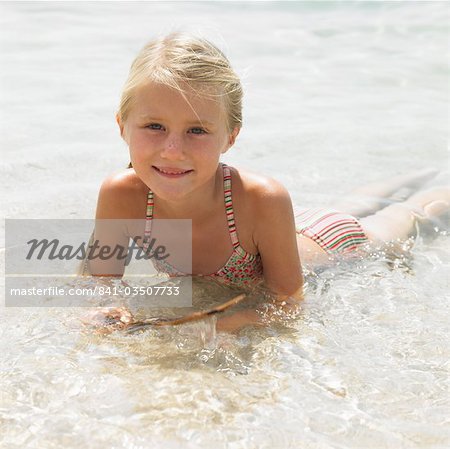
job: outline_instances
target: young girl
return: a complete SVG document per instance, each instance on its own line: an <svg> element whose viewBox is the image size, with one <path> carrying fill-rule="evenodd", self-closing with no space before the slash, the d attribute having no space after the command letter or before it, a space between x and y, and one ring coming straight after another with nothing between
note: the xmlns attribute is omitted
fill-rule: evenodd
<svg viewBox="0 0 450 449"><path fill-rule="evenodd" d="M220 157L233 146L242 126L242 86L224 54L208 41L188 35L176 33L151 42L145 46L133 63L123 92L117 119L121 135L129 148L131 163L128 169L109 177L103 182L98 199L96 219L146 219L146 234L151 235L152 219L192 219L192 275L201 275L239 286L248 286L262 281L280 303L299 301L302 297L303 278L300 260L320 263L332 256L355 253L369 243L408 237L418 216L432 216L448 208L449 194L447 188L414 194L405 202L391 205L378 211L379 203L357 208L350 204L342 205L342 211L322 209L293 209L289 195L285 188L275 180L220 163ZM401 177L384 186L372 186L359 194L386 197L401 187L426 180L434 173L424 171L408 177ZM244 324L257 324L260 316L252 310L219 320L219 329L231 330ZM116 310L109 311L110 316L121 317ZM358 220L348 212L366 216Z"/></svg>

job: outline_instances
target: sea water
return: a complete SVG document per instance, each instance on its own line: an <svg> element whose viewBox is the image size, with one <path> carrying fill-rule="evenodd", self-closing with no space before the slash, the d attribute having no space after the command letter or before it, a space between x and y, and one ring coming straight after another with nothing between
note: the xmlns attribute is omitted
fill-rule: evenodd
<svg viewBox="0 0 450 449"><path fill-rule="evenodd" d="M0 4L1 192L2 213L6 218L93 218L97 194L103 177L126 166L129 156L113 119L131 60L148 39L171 31L188 30L209 38L225 50L244 83L244 126L236 144L225 156L223 161L271 176L285 184L299 206L328 205L358 185L428 166L448 171L448 3L444 2L333 2L13 2ZM407 260L377 254L370 258L307 274L306 299L299 315L262 329L247 329L236 335L216 334L213 321L133 334L96 335L80 324L85 309L2 308L1 361L0 446L7 448L211 448L447 448L450 444L448 268L450 248L446 232L432 230L418 237ZM227 292L202 282L195 289L196 301L218 302Z"/></svg>

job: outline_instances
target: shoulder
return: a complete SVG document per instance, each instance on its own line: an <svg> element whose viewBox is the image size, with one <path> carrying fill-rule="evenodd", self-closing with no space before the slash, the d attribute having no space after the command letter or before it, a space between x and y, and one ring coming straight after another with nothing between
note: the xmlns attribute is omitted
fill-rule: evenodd
<svg viewBox="0 0 450 449"><path fill-rule="evenodd" d="M235 168L231 168L232 174L232 181L237 185L239 193L245 198L245 202L255 213L264 214L268 211L274 212L274 207L277 212L292 211L292 206L291 199L288 191L280 182L270 177L245 170Z"/></svg>
<svg viewBox="0 0 450 449"><path fill-rule="evenodd" d="M97 218L142 218L140 215L142 199L146 197L149 189L137 176L134 169L130 168L113 174L107 177L102 183L99 194L97 206Z"/></svg>
<svg viewBox="0 0 450 449"><path fill-rule="evenodd" d="M245 170L232 168L233 195L237 193L235 197L239 205L240 216L242 217L240 224L244 222L248 224L251 233L253 244L257 247L260 252L264 251L264 247L271 247L274 242L281 238L289 240L292 245L293 235L295 238L295 228L292 203L289 193L285 187L278 181L272 178Z"/></svg>
<svg viewBox="0 0 450 449"><path fill-rule="evenodd" d="M136 174L133 168L129 168L112 174L105 179L102 183L101 187L101 191L108 193L123 194L140 191L144 189L148 191L148 187L144 184Z"/></svg>

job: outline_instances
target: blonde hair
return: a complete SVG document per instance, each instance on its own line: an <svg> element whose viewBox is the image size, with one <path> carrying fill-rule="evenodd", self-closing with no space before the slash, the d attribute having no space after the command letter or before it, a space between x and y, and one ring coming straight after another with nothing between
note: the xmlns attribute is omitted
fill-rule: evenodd
<svg viewBox="0 0 450 449"><path fill-rule="evenodd" d="M148 83L155 82L174 88L183 94L187 91L180 86L186 85L200 96L222 100L226 115L229 133L236 127L240 128L242 124L242 100L243 92L239 77L235 73L225 55L214 45L205 39L182 33L173 33L165 37L151 41L140 52L132 64L129 75L123 90L118 115L122 122L126 121L132 107L135 90Z"/></svg>

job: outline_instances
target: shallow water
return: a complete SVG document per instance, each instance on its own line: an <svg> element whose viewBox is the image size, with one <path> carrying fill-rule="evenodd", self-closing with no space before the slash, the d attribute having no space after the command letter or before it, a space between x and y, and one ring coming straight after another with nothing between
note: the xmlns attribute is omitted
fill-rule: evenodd
<svg viewBox="0 0 450 449"><path fill-rule="evenodd" d="M119 2L115 3L2 3L0 18L2 125L1 200L3 215L9 218L92 218L99 184L104 176L126 165L128 156L115 128L114 115L121 87L134 54L153 35L180 28L202 32L223 47L245 81L245 126L234 149L225 155L225 162L268 174L285 183L297 205L306 206L330 203L359 184L424 167L448 168L448 71L446 63L448 3L440 2L413 2L149 3ZM407 260L393 260L379 253L365 260L341 264L309 274L306 300L299 316L261 329L246 329L237 335L215 334L213 321L129 335L117 332L107 336L94 335L80 324L84 309L2 308L1 363L0 446L7 448L145 448L149 447L222 448L447 448L450 444L448 268L450 247L445 231L431 238L420 234ZM196 300L226 297L224 291L201 283L196 290Z"/></svg>

